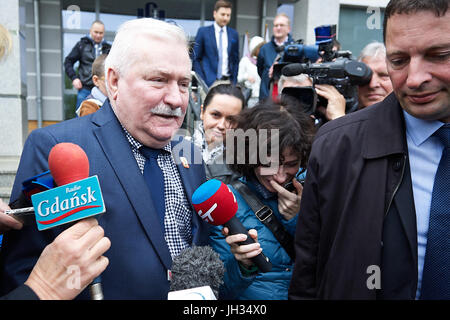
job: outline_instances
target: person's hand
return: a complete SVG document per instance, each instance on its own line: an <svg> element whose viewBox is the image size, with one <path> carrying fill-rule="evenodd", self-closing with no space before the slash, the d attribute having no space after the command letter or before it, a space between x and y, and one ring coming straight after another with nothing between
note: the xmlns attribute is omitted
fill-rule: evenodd
<svg viewBox="0 0 450 320"><path fill-rule="evenodd" d="M269 78L272 78L273 76L273 69L275 64L278 64L278 61L275 61L270 68L268 72Z"/></svg>
<svg viewBox="0 0 450 320"><path fill-rule="evenodd" d="M222 228L222 233L225 237L226 242L230 245L230 249L236 260L240 262L241 264L247 268L253 265L251 259L261 253L262 249L259 244L257 238L257 231L254 229L249 229L248 233L255 241L255 243L244 245L240 245L239 243L247 239L247 235L241 234L229 235L229 231L227 227Z"/></svg>
<svg viewBox="0 0 450 320"><path fill-rule="evenodd" d="M73 87L78 90L80 90L82 87L82 83L80 79L77 78L73 80L72 83Z"/></svg>
<svg viewBox="0 0 450 320"><path fill-rule="evenodd" d="M326 108L322 106L319 106L318 109L321 113L323 113L328 120L333 120L340 117L345 115L345 110L346 102L345 98L334 86L326 84L322 84L318 85L315 85L315 89L318 95L322 96L328 100L328 104Z"/></svg>
<svg viewBox="0 0 450 320"><path fill-rule="evenodd" d="M15 218L4 213L6 210L10 210L10 207L0 199L0 234L2 234L7 231L11 229L20 230L23 226L22 222L16 219Z"/></svg>
<svg viewBox="0 0 450 320"><path fill-rule="evenodd" d="M272 180L270 182L273 188L277 191L278 197L278 209L281 214L285 220L289 220L296 216L300 209L300 205L303 187L299 181L294 177L292 181L295 188L297 192L291 192L287 190L282 186L277 183L276 181Z"/></svg>
<svg viewBox="0 0 450 320"><path fill-rule="evenodd" d="M63 232L50 244L44 249L40 257L25 284L31 288L37 295L40 299L63 300L73 299L99 275L106 269L109 261L103 254L110 248L111 243L109 239L104 236L104 231L95 218L88 218L80 221Z"/></svg>
<svg viewBox="0 0 450 320"><path fill-rule="evenodd" d="M256 80L255 77L249 76L247 80L248 81L253 84L253 82L254 84Z"/></svg>

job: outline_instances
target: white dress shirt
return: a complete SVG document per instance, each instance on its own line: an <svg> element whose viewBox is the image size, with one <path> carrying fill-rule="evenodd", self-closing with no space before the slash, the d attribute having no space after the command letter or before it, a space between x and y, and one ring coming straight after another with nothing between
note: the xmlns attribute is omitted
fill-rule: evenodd
<svg viewBox="0 0 450 320"><path fill-rule="evenodd" d="M216 44L219 51L220 44L219 46L219 40L220 30L223 29L222 40L222 76L229 76L228 63L228 39L226 26L225 26L221 28L215 21L214 24L214 28L215 32Z"/></svg>

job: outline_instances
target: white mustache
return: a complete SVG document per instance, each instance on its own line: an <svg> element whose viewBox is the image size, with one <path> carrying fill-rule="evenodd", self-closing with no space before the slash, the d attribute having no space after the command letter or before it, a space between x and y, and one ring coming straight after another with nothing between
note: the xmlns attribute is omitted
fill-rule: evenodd
<svg viewBox="0 0 450 320"><path fill-rule="evenodd" d="M172 109L170 106L163 104L165 103L161 103L159 104L150 110L150 112L157 115L172 116L179 117L183 116L183 113L181 107L177 107L176 109Z"/></svg>

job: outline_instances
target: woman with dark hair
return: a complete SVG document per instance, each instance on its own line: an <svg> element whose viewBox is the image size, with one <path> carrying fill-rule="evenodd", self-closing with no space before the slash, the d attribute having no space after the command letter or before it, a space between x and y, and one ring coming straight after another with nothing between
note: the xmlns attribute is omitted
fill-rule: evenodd
<svg viewBox="0 0 450 320"><path fill-rule="evenodd" d="M284 238L293 240L303 187L296 178L300 167L305 168L311 147L313 124L311 118L306 115L298 102L283 96L278 102L268 100L242 112L229 121L234 130L227 132L226 149L226 158L230 168L243 178L229 186L235 197L238 205L236 216L249 232L250 236L256 240L255 244L239 245L247 236L242 234L228 235L228 228L212 227L210 236L211 244L220 255L226 267L224 283L220 292L219 299L253 299L276 300L287 299L289 283L292 275L293 257L289 247L293 247L292 241L284 242L282 246L279 241L281 233L286 234ZM277 232L272 233L273 227L255 214L254 206L249 201L248 191L263 205L269 207L278 225ZM272 271L261 273L251 259L262 252L272 262ZM290 191L284 187L289 182L293 182L294 190ZM240 183L246 186L247 193L242 191Z"/></svg>
<svg viewBox="0 0 450 320"><path fill-rule="evenodd" d="M229 126L229 121L230 117L238 114L245 106L245 100L240 88L230 84L219 84L210 88L201 107L201 112L200 117L202 121L198 125L193 135L193 143L201 149L204 161L206 165L206 173L207 179L215 178L229 184L233 180L239 177L227 168L223 155L223 142L226 130Z"/></svg>

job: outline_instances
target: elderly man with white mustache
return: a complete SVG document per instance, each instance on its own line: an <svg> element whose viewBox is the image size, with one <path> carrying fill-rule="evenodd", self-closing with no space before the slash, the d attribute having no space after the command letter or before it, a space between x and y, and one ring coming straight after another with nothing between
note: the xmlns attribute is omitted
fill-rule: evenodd
<svg viewBox="0 0 450 320"><path fill-rule="evenodd" d="M181 126L188 105L191 68L186 35L179 27L155 19L139 19L126 22L119 29L105 63L105 70L108 99L98 111L90 115L33 131L25 144L11 199L19 198L22 181L48 169L48 155L53 146L60 142L71 142L80 145L87 154L90 164L89 175L98 175L107 212L98 219L111 243L111 248L106 255L109 260L109 265L102 275L102 286L105 299L167 299L170 283L169 277L172 259L189 246L206 244L208 240L208 227L193 210L191 203L192 194L206 179L201 154L189 141L171 139ZM43 248L55 238L63 229L59 228L38 232L36 227L6 234L2 250L3 268L0 275L1 291L7 292L24 281ZM78 298L87 297L84 291Z"/></svg>

